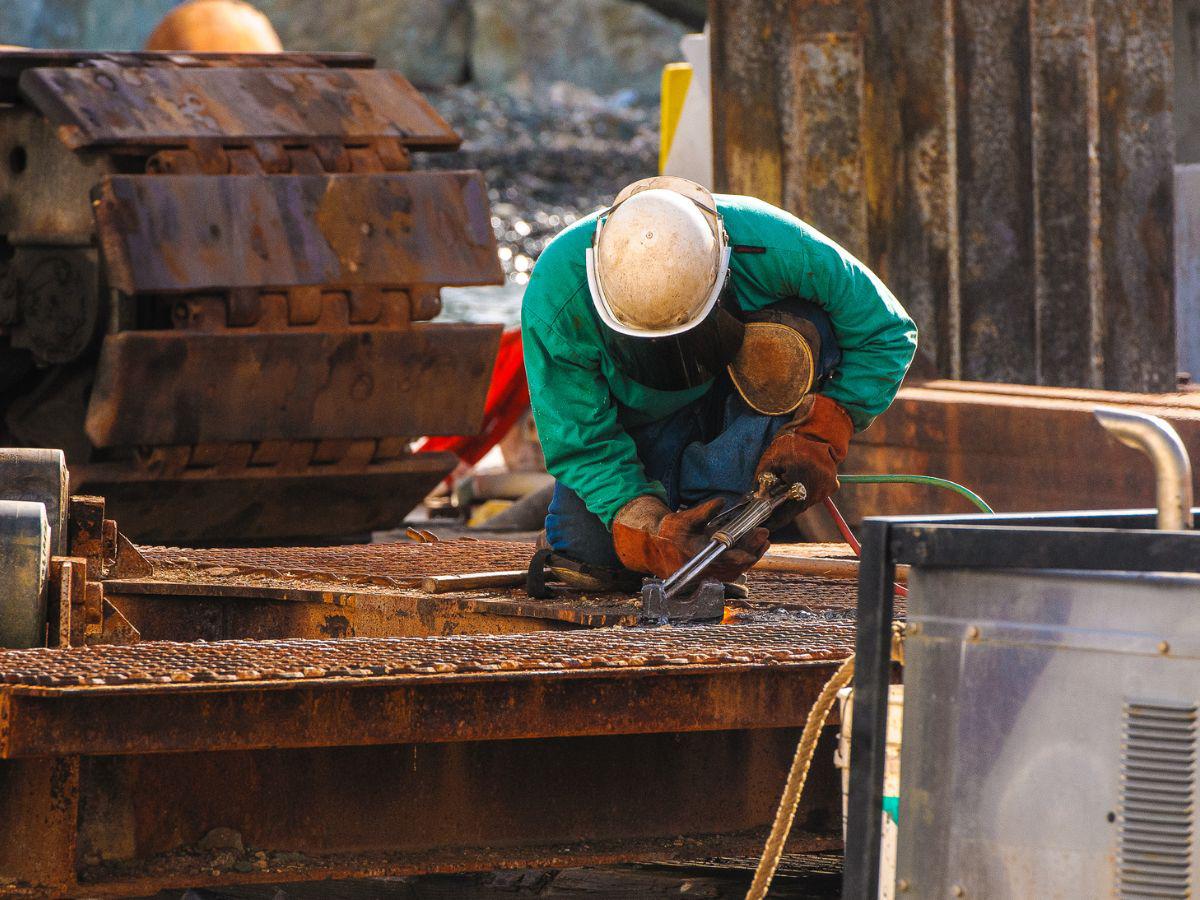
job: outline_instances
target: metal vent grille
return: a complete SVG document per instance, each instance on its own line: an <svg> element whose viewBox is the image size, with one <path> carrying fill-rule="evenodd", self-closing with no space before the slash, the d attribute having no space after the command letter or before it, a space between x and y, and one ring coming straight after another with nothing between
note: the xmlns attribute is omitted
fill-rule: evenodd
<svg viewBox="0 0 1200 900"><path fill-rule="evenodd" d="M1119 895L1124 898L1182 898L1190 896L1196 750L1196 705L1146 703L1131 701L1125 705L1122 750L1122 782L1118 872Z"/></svg>

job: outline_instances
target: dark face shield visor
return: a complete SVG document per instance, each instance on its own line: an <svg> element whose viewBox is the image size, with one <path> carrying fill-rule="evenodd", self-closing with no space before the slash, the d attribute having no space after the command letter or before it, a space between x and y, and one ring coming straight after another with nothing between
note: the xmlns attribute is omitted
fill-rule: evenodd
<svg viewBox="0 0 1200 900"><path fill-rule="evenodd" d="M709 383L736 357L744 338L744 324L727 283L716 304L701 323L683 333L666 337L635 337L619 333L601 324L600 330L607 349L617 369L629 379L648 388L666 391L682 391Z"/></svg>

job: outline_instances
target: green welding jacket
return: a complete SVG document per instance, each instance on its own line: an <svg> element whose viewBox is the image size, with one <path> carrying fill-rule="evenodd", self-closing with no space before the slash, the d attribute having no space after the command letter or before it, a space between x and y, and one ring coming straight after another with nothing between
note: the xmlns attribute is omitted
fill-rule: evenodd
<svg viewBox="0 0 1200 900"><path fill-rule="evenodd" d="M591 245L596 223L595 213L576 222L556 236L539 256L523 298L522 316L524 357L534 416L548 471L576 493L608 527L621 507L640 494L667 498L662 485L648 478L627 429L665 418L711 390L712 382L681 391L654 390L629 379L616 366L600 333L604 327L591 302L585 267L585 250ZM716 195L716 200L732 245L731 285L741 309L754 312L782 300L799 298L815 302L828 313L842 356L841 365L821 390L845 408L860 431L891 404L916 350L916 326L895 297L865 265L812 227L784 211L749 196Z"/></svg>

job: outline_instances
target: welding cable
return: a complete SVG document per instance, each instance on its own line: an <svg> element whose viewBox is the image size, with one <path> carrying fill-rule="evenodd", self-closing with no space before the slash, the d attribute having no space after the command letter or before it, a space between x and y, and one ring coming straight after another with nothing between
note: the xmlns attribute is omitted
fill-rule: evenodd
<svg viewBox="0 0 1200 900"><path fill-rule="evenodd" d="M754 878L746 896L746 900L763 900L766 896L784 850L804 788L813 757L823 728L839 691L852 681L855 669L855 658L852 654L841 665L825 686L809 713L791 765L770 833L765 844L763 854L756 869ZM892 659L903 665L903 626L895 622L892 635Z"/></svg>
<svg viewBox="0 0 1200 900"><path fill-rule="evenodd" d="M955 492L969 501L984 513L994 514L994 511L979 495L962 485L947 479L926 475L892 474L863 474L861 475L839 475L839 481L843 484L907 484L931 486L945 489Z"/></svg>
<svg viewBox="0 0 1200 900"><path fill-rule="evenodd" d="M855 659L853 655L846 659L827 683L809 713L791 765L772 827L750 888L746 896L747 900L762 900L767 894L792 826L820 735L839 691L853 680ZM989 505L975 493L954 482L932 476L914 475L840 475L841 483L920 484L949 489L969 500L985 513L994 514ZM861 546L832 498L826 497L823 503L841 535L857 556L861 557ZM903 665L903 625L894 622L891 655L893 660ZM907 597L907 589L896 583L896 596Z"/></svg>
<svg viewBox="0 0 1200 900"><path fill-rule="evenodd" d="M845 519L831 497L827 497L823 502L826 509L830 515L846 543L850 546L856 557L861 557L861 545L853 533ZM897 582L893 582L896 596L901 597L908 597L907 588Z"/></svg>
<svg viewBox="0 0 1200 900"><path fill-rule="evenodd" d="M833 520L844 541L851 547L856 557L861 557L861 545L853 533L845 519L831 497L826 497L823 502L825 508Z"/></svg>

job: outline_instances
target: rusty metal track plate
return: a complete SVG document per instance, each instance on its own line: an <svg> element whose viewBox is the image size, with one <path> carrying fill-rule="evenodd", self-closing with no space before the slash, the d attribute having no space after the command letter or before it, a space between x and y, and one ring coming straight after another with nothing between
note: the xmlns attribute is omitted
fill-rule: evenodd
<svg viewBox="0 0 1200 900"><path fill-rule="evenodd" d="M377 138L394 138L415 149L454 150L461 139L404 77L395 71L367 69L285 68L188 68L118 65L99 60L85 68L45 68L24 70L19 79L20 94L58 127L60 136L72 149L113 145L152 147L207 141L219 145L260 140L297 140L306 144L323 139L370 141Z"/></svg>
<svg viewBox="0 0 1200 900"><path fill-rule="evenodd" d="M0 737L0 756L132 753L507 739L556 736L785 727L802 722L813 697L836 663L852 653L853 627L842 623L767 624L396 639L346 639L333 641L221 642L213 644L146 643L130 646L0 652L0 698L7 725Z"/></svg>
<svg viewBox="0 0 1200 900"><path fill-rule="evenodd" d="M300 68L315 67L350 68L372 68L375 60L370 55L350 52L292 52L261 54L257 53L188 53L106 52L54 49L30 49L13 51L0 50L0 103L19 103L18 78L27 69L91 65L98 61L124 66L174 66L187 68L217 66Z"/></svg>
<svg viewBox="0 0 1200 900"><path fill-rule="evenodd" d="M85 423L89 438L99 447L283 440L348 439L428 434L468 434L477 432L502 327L485 325L419 323L404 331L382 331L238 333L122 332L105 337ZM149 402L144 386L152 384L161 403Z"/></svg>
<svg viewBox="0 0 1200 900"><path fill-rule="evenodd" d="M95 191L97 227L111 285L126 293L314 286L453 286L501 283L502 279L482 176L476 172L414 172L389 174L297 175L185 175L117 176L106 178Z"/></svg>
<svg viewBox="0 0 1200 900"><path fill-rule="evenodd" d="M188 469L177 476L165 476L157 472L119 463L103 463L71 467L72 488L106 497L108 514L121 523L121 530L133 540L218 542L228 540L232 533L244 540L309 540L317 536L357 534L394 526L457 465L457 458L448 453L422 453L349 471L310 465L300 472L250 467L229 471L218 469Z"/></svg>

